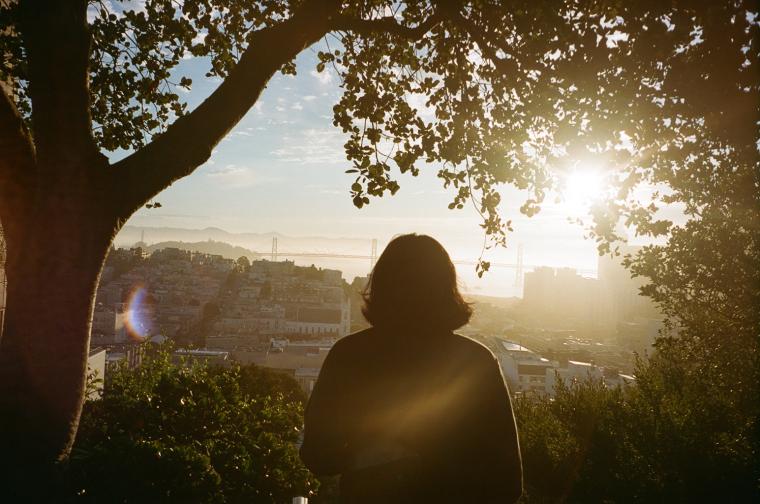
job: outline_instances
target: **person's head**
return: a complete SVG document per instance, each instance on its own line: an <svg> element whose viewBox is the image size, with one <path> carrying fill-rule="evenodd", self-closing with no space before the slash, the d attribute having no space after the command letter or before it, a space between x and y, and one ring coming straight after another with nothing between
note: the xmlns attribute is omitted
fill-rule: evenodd
<svg viewBox="0 0 760 504"><path fill-rule="evenodd" d="M364 296L363 315L375 327L392 329L425 328L450 331L465 325L472 315L472 309L463 299L458 289L455 268L446 251L439 242L427 235L408 234L396 237L388 245L379 258L371 274Z"/></svg>

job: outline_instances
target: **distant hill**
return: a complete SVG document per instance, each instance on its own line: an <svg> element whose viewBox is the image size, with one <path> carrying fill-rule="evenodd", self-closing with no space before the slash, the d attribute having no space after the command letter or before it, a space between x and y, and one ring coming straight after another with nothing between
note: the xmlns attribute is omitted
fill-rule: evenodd
<svg viewBox="0 0 760 504"><path fill-rule="evenodd" d="M250 260L262 258L259 254L243 247L237 246L222 242L211 240L196 242L170 241L161 242L150 245L144 248L149 252L168 248L176 248L193 252L218 255L235 260L242 256L246 257Z"/></svg>
<svg viewBox="0 0 760 504"><path fill-rule="evenodd" d="M175 242L196 243L208 240L230 244L246 248L254 253L268 254L272 247L272 239L276 237L278 241L278 248L280 252L305 252L318 253L322 252L369 255L371 251L371 238L355 238L308 236L289 236L274 232L260 233L234 233L213 227L209 227L202 229L194 229L163 227L141 227L128 225L121 229L115 240L115 246L120 247L132 247L136 243L142 240L149 244L158 244L166 242Z"/></svg>

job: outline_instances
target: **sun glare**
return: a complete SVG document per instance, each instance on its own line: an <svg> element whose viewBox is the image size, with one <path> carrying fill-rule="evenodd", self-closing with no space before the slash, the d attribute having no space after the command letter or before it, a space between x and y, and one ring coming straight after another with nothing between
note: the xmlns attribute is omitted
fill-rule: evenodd
<svg viewBox="0 0 760 504"><path fill-rule="evenodd" d="M602 171L597 169L580 169L569 172L565 177L561 186L562 201L568 212L574 215L583 214L587 214L591 206L594 202L602 197L605 187Z"/></svg>

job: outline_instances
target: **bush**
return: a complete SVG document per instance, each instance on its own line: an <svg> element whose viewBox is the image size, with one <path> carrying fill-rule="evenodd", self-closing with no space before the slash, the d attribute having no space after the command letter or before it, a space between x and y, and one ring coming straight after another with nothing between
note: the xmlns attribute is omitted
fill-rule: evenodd
<svg viewBox="0 0 760 504"><path fill-rule="evenodd" d="M160 349L147 356L140 367L132 370L123 365L108 375L103 398L85 405L76 445L65 470L66 492L69 500L79 502L200 502L216 503L287 502L294 496L308 495L318 487L318 482L301 463L296 446L302 425L303 395L293 379L271 371L252 367L224 369L198 364L172 365L168 349Z"/></svg>
<svg viewBox="0 0 760 504"><path fill-rule="evenodd" d="M760 441L758 437L757 402L744 400L742 388L737 384L731 387L715 373L715 362L705 358L696 358L684 342L670 345L663 341L651 360L638 362L637 385L624 390L606 388L602 382L588 381L559 387L555 398L521 398L514 402L524 464L525 488L524 501L530 503L561 502L760 502ZM734 381L753 371L737 367L730 376Z"/></svg>

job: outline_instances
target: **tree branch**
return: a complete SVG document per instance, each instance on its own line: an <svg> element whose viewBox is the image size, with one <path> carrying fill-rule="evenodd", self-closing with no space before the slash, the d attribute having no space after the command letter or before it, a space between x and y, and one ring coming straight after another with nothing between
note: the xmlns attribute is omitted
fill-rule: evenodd
<svg viewBox="0 0 760 504"><path fill-rule="evenodd" d="M485 57L489 59L494 65L497 70L503 74L516 74L519 70L517 62L512 58L502 58L497 55L497 52L484 37L480 29L464 16L458 12L452 15L453 22L464 30L477 44ZM504 50L502 47L498 49Z"/></svg>
<svg viewBox="0 0 760 504"><path fill-rule="evenodd" d="M249 45L236 66L214 92L192 112L179 118L151 142L113 166L111 184L117 197L113 203L118 219L125 220L146 202L177 180L188 175L210 158L212 149L242 118L258 99L270 78L286 63L307 47L320 39L329 30L331 18L337 13L340 1L313 0L303 5L291 18L276 25L253 33Z"/></svg>
<svg viewBox="0 0 760 504"><path fill-rule="evenodd" d="M20 223L27 207L34 196L33 192L36 175L35 149L30 136L14 103L4 87L0 84L0 219L7 235L15 235L21 230Z"/></svg>
<svg viewBox="0 0 760 504"><path fill-rule="evenodd" d="M424 21L415 27L411 27L399 24L393 16L388 16L375 19L363 19L345 15L336 16L331 27L331 31L350 31L362 35L370 35L380 33L388 33L400 36L412 40L418 40L444 18L436 12L430 16Z"/></svg>

